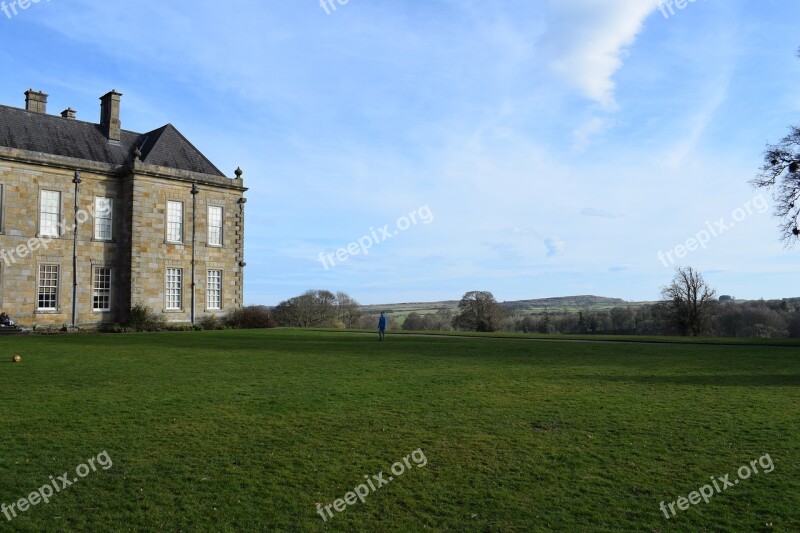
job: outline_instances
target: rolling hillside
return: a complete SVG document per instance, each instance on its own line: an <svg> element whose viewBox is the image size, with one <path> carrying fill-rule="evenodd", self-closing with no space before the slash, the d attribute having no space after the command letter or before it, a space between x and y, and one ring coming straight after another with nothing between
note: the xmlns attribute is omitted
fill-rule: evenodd
<svg viewBox="0 0 800 533"><path fill-rule="evenodd" d="M558 297L501 302L501 305L511 312L520 312L526 314L543 312L546 308L552 311L575 311L587 308L597 310L605 310L621 306L638 306L649 302L628 302L623 299L586 295ZM442 309L457 310L458 300L430 302L413 302L362 306L362 312L369 314L385 311L399 318L403 318L413 311L422 314L435 313Z"/></svg>

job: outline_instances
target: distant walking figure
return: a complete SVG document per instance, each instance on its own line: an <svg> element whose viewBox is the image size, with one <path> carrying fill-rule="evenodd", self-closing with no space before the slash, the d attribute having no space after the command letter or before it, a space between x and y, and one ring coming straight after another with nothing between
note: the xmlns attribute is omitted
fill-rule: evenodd
<svg viewBox="0 0 800 533"><path fill-rule="evenodd" d="M385 337L385 332L386 328L387 320L383 312L382 311L378 322L379 340L383 341Z"/></svg>

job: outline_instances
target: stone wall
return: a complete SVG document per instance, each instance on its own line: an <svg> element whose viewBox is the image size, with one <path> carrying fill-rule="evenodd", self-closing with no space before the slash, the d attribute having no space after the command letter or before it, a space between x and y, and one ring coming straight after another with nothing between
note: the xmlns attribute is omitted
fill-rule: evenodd
<svg viewBox="0 0 800 533"><path fill-rule="evenodd" d="M0 185L3 190L2 230L0 234L0 277L2 289L0 296L0 308L21 324L63 325L72 323L73 255L75 218L74 171L52 169L33 165L2 162L0 166ZM95 313L91 311L93 266L108 266L118 271L125 268L125 252L116 241L104 242L94 241L94 196L114 197L115 207L125 205L119 179L99 174L83 173L78 198L79 217L78 232L78 322L87 324L116 321L117 313ZM59 238L39 235L39 203L42 190L59 191L61 196L59 219L69 227L61 230ZM38 311L38 274L40 264L50 264L59 266L58 306L56 311ZM111 309L120 310L122 302L116 300Z"/></svg>
<svg viewBox="0 0 800 533"><path fill-rule="evenodd" d="M126 171L109 168L107 174L94 167L82 170L78 197L79 215L78 236L77 321L80 326L124 322L132 304L140 303L165 316L168 321L189 321L191 316L192 222L195 214L195 319L208 314L220 315L243 305L243 247L244 229L242 180L211 179L162 168L148 169L140 164ZM71 227L74 223L74 167L53 164L53 156L47 156L46 164L0 160L0 184L3 196L0 224L0 308L21 325L66 325L72 322L73 264L73 231L66 231L57 238L39 238L39 202L42 189L61 192L60 217ZM58 310L51 312L37 310L39 264L59 265ZM112 268L112 312L96 312L92 309L94 267ZM109 242L94 239L94 200L97 196L113 198L113 237ZM166 237L166 203L171 200L183 202L183 238L181 243L168 243ZM166 268L183 269L182 310L166 311ZM207 310L207 273L209 269L222 270L222 310ZM208 209L210 205L223 207L223 245L208 245ZM193 214L192 183L197 183L196 210Z"/></svg>
<svg viewBox="0 0 800 533"><path fill-rule="evenodd" d="M242 269L239 265L239 256L241 225L239 200L242 196L241 191L220 189L199 183L196 198L192 196L192 183L171 181L144 176L135 176L133 180L132 245L131 277L132 301L163 313L168 321L189 321L191 316L192 232L193 217L195 222L195 316L199 318L207 314L220 314L243 305ZM166 272L168 268L181 269L183 274L181 311L166 310ZM181 202L183 207L182 243L167 242L167 205L169 201ZM207 273L209 269L222 270L222 310L207 310ZM208 209L210 205L223 207L223 227L222 246L208 245Z"/></svg>

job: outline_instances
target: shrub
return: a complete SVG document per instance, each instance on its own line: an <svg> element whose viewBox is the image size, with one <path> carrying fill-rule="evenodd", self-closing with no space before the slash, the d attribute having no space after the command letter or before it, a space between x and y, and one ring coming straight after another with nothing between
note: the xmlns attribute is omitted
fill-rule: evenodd
<svg viewBox="0 0 800 533"><path fill-rule="evenodd" d="M111 325L106 325L99 327L98 331L102 333L112 333L116 334L129 333L133 333L135 332L134 328L127 326L123 326L119 324L115 324Z"/></svg>
<svg viewBox="0 0 800 533"><path fill-rule="evenodd" d="M166 324L163 331L176 332L202 331L203 327L199 324L181 323L173 323L169 324Z"/></svg>
<svg viewBox="0 0 800 533"><path fill-rule="evenodd" d="M225 317L225 324L231 328L240 329L257 329L276 328L277 324L270 311L266 306L250 306L232 311Z"/></svg>
<svg viewBox="0 0 800 533"><path fill-rule="evenodd" d="M148 332L161 331L165 330L167 325L164 317L154 312L148 307L141 304L136 304L130 309L129 320L127 326L138 332Z"/></svg>
<svg viewBox="0 0 800 533"><path fill-rule="evenodd" d="M214 330L221 330L225 328L225 324L215 315L207 315L202 318L199 323L203 330L209 331Z"/></svg>

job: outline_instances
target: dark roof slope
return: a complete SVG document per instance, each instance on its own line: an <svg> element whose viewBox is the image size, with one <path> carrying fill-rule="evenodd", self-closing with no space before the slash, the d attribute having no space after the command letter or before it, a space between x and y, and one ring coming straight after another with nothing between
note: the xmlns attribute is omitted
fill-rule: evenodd
<svg viewBox="0 0 800 533"><path fill-rule="evenodd" d="M143 135L140 147L143 163L173 168L183 168L187 166L203 170L196 171L220 176L224 175L170 123L158 129Z"/></svg>
<svg viewBox="0 0 800 533"><path fill-rule="evenodd" d="M137 145L141 149L143 163L157 165L179 170L183 170L224 177L223 173L170 124L148 133L143 134L122 130L120 143L109 142L101 125L55 116L32 112L26 110L0 105L0 146L115 165L124 165Z"/></svg>

